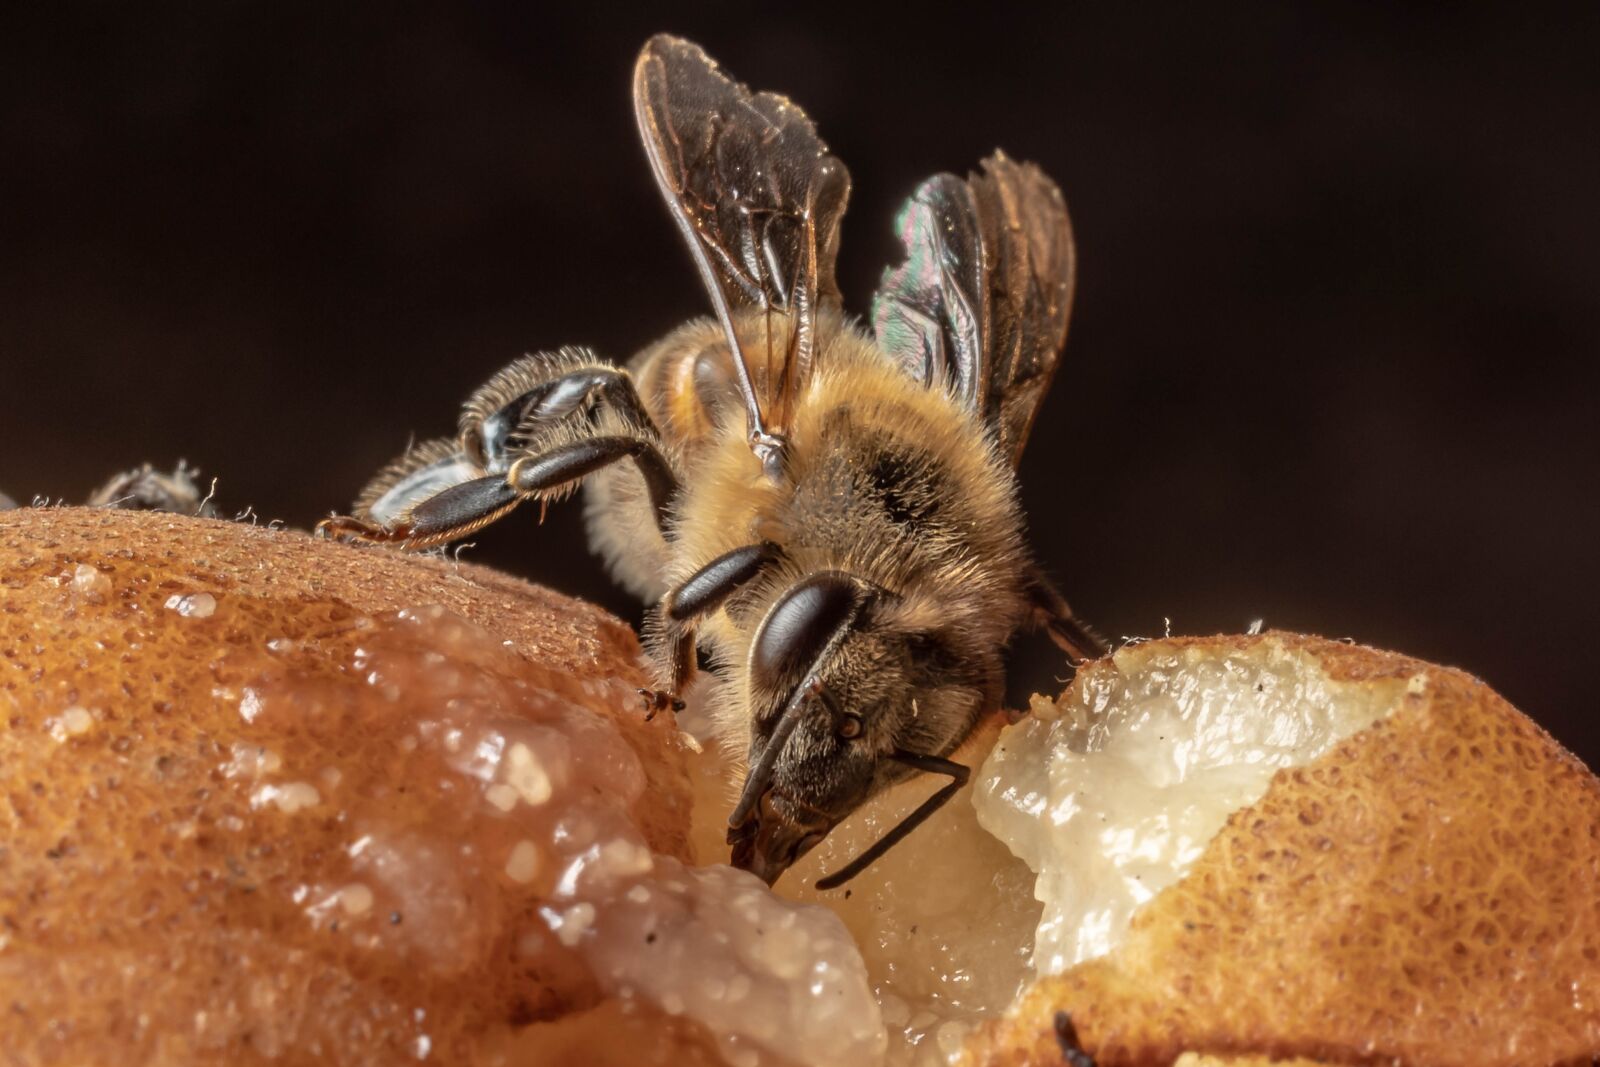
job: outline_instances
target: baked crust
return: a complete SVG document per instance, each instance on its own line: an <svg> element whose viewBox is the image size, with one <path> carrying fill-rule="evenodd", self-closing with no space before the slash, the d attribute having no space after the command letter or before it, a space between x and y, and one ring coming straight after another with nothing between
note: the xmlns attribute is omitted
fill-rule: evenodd
<svg viewBox="0 0 1600 1067"><path fill-rule="evenodd" d="M540 929L536 897L502 857L531 823L465 798L483 785L448 765L424 724L440 713L414 679L436 666L461 693L528 694L507 715L585 714L608 721L637 756L648 784L632 815L652 849L687 860L690 797L683 749L669 713L647 723L632 687L647 684L632 630L597 609L477 566L316 541L303 534L155 513L55 508L0 512L0 986L6 1063L330 1063L461 1062L487 1032L591 1006L598 996L585 969L555 952L530 956L518 938ZM355 857L366 826L393 846L390 858Z"/></svg>
<svg viewBox="0 0 1600 1067"><path fill-rule="evenodd" d="M1079 1039L1101 1066L1170 1063L1184 1052L1352 1063L1481 1065L1587 1063L1600 1051L1600 783L1578 760L1482 682L1461 672L1358 646L1288 634L1159 641L1119 656L1175 647L1209 655L1278 647L1310 653L1332 681L1400 685L1394 714L1302 768L1278 772L1261 802L1235 812L1188 874L1135 912L1126 941L1111 954L1035 983L1005 1018L982 1031L969 1048L972 1062L988 1065L1061 1064L1055 1016L1068 1011Z"/></svg>
<svg viewBox="0 0 1600 1067"><path fill-rule="evenodd" d="M537 903L496 877L468 877L470 909L452 925L407 914L376 949L288 904L296 884L321 893L347 880L348 816L451 831L460 808L404 747L429 710L396 693L380 715L363 695L377 684L350 669L373 620L444 609L434 629L377 628L421 657L457 617L494 639L444 648L445 659L498 683L527 685L607 719L637 755L649 784L632 814L654 850L688 859L689 796L684 753L668 714L650 722L617 695L647 682L631 629L589 606L473 565L314 541L300 534L160 514L30 508L0 514L0 978L8 1062L391 1063L420 1054L448 1062L498 1051L512 1062L568 1062L579 1048L635 1063L711 1062L701 1035L647 1009L619 1015L578 965L528 964L516 950ZM1286 649L1314 656L1330 679L1393 690L1398 710L1306 767L1278 774L1261 802L1235 813L1188 875L1136 913L1128 939L1111 955L1035 984L1005 1018L979 1031L968 1048L976 1064L1061 1064L1055 1016L1069 1011L1082 1044L1104 1064L1282 1061L1475 1065L1588 1062L1600 1044L1600 782L1549 737L1475 678L1404 657L1320 639L1271 634L1150 643L1118 652L1120 661L1175 647L1203 655ZM295 813L255 802L260 782L236 767L269 756L288 767L338 771L329 792L358 799ZM278 668L295 683L253 721L245 691Z"/></svg>

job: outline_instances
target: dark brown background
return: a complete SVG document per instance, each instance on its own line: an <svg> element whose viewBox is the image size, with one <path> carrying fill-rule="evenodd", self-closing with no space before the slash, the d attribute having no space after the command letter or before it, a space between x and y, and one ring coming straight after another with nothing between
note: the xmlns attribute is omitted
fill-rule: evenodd
<svg viewBox="0 0 1600 1067"><path fill-rule="evenodd" d="M812 4L719 6L678 18L618 11L588 22L532 4L211 4L94 9L50 5L0 19L0 485L11 495L80 498L118 466L186 457L219 477L222 506L304 525L340 506L409 436L448 432L460 398L522 350L583 342L619 359L706 304L647 176L626 98L632 57L649 31L694 35L745 80L787 91L807 108L856 177L841 267L847 299L860 310L895 250L888 223L899 200L928 172L968 167L996 145L1042 163L1063 185L1078 225L1082 282L1068 357L1021 472L1042 555L1083 614L1116 635L1239 629L1254 620L1398 648L1478 672L1594 763L1600 751L1592 677L1597 560L1595 350L1600 334L1600 84L1594 73L1600 8L1572 16L1265 4L1049 6L1047 14L980 3L947 20L901 4L893 22ZM476 556L635 614L583 552L580 516L569 506L538 530L529 512L477 537ZM1017 667L1021 684L1045 684L1054 661L1031 647Z"/></svg>

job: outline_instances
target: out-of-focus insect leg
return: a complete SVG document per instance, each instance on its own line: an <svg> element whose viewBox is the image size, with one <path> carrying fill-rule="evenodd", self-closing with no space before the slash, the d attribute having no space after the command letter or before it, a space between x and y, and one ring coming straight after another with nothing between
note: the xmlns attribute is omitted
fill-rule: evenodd
<svg viewBox="0 0 1600 1067"><path fill-rule="evenodd" d="M1095 1060L1082 1046L1070 1014L1065 1011L1057 1011L1054 1017L1054 1029L1056 1040L1066 1067L1095 1067Z"/></svg>
<svg viewBox="0 0 1600 1067"><path fill-rule="evenodd" d="M149 463L111 478L91 495L86 504L92 507L155 511L215 518L217 514L209 493L203 496L193 478L198 472L181 460L170 474L160 473Z"/></svg>
<svg viewBox="0 0 1600 1067"><path fill-rule="evenodd" d="M1081 662L1100 658L1109 652L1109 647L1091 628L1076 617L1065 599L1045 576L1036 569L1031 572L1030 596L1033 606L1035 627L1044 629L1053 642L1072 657Z"/></svg>

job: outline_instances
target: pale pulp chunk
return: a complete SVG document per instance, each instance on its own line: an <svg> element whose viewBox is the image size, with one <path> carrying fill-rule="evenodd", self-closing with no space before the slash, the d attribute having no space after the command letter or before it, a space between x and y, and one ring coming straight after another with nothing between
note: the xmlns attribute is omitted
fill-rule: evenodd
<svg viewBox="0 0 1600 1067"><path fill-rule="evenodd" d="M1039 874L1034 894L1045 904L1033 950L1038 972L1057 973L1110 951L1120 942L1134 909L1183 876L1233 811L1260 799L1277 770L1310 762L1346 737L1389 714L1396 696L1385 689L1331 683L1313 658L1269 640L1243 653L1221 654L1160 642L1124 648L1112 660L1086 668L1058 704L1035 697L1032 716L1006 729L978 776L976 802L979 820Z"/></svg>
<svg viewBox="0 0 1600 1067"><path fill-rule="evenodd" d="M604 988L622 997L644 999L669 1015L692 1018L711 1032L724 1059L736 1067L773 1062L868 1067L881 1063L886 1043L883 1023L870 990L864 964L840 921L824 908L794 904L775 895L755 876L724 866L688 868L670 858L658 857L650 874L596 907L584 903L546 908L546 918L558 936L576 946Z"/></svg>

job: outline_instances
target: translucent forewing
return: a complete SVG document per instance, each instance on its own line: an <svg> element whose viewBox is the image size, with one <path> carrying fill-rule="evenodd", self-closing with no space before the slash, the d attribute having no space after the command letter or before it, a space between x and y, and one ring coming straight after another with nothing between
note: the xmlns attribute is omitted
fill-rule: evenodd
<svg viewBox="0 0 1600 1067"><path fill-rule="evenodd" d="M732 349L753 438L784 433L796 394L814 368L818 306L839 301L834 269L839 225L848 198L849 174L829 152L804 113L781 95L754 92L727 78L697 45L668 35L648 41L635 68L634 99L638 124L657 182L696 262ZM736 316L749 307L771 313L763 352L745 351L736 328Z"/></svg>

